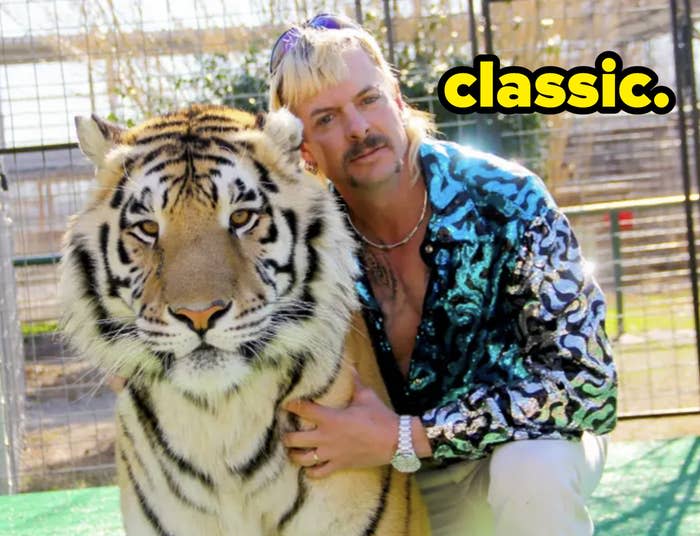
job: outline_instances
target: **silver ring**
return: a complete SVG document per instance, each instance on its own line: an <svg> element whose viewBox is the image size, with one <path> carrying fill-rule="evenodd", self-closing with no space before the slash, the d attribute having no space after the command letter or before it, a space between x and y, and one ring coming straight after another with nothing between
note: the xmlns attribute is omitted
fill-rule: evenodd
<svg viewBox="0 0 700 536"><path fill-rule="evenodd" d="M320 462L320 460L317 453L317 449L313 449L313 455L314 465L318 465Z"/></svg>

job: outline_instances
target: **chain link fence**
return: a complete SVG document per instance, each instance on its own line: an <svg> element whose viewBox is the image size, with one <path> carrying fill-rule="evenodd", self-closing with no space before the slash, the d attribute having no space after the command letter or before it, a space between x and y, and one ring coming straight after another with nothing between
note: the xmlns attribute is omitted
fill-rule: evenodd
<svg viewBox="0 0 700 536"><path fill-rule="evenodd" d="M0 157L8 185L2 204L13 223L0 229L2 359L0 493L105 484L113 481L113 394L104 385L104 377L62 343L58 326L56 261L68 216L79 210L92 186L92 168L74 145L73 116L95 113L125 124L196 100L264 110L267 52L276 37L291 21L300 21L323 9L361 18L393 58L404 92L414 104L434 112L444 137L498 152L537 170L572 221L589 262L609 299L608 325L621 375L620 412L629 415L699 411L700 397L687 219L684 209L678 115L561 115L459 116L445 112L433 92L441 74L451 66L471 62L474 53L493 51L506 63L528 67L592 65L600 51L616 50L627 64L652 67L663 85L675 87L669 5L660 0L515 0L507 2L435 1L247 2L234 4L219 0L4 0L0 6Z"/></svg>

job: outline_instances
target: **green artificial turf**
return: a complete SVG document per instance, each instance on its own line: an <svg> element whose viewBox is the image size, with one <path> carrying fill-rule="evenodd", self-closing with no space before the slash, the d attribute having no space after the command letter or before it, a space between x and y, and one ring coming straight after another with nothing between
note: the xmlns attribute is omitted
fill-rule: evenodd
<svg viewBox="0 0 700 536"><path fill-rule="evenodd" d="M683 536L700 535L700 437L685 437L678 439L659 441L620 443L612 443L603 479L590 502L590 508L596 522L597 534L603 536Z"/></svg>
<svg viewBox="0 0 700 536"><path fill-rule="evenodd" d="M683 536L700 535L700 437L687 437L673 440L611 444L607 466L601 483L590 502L591 511L597 526L596 534L603 536ZM119 512L118 491L114 486L52 492L30 493L0 498L0 536L78 536L123 535Z"/></svg>

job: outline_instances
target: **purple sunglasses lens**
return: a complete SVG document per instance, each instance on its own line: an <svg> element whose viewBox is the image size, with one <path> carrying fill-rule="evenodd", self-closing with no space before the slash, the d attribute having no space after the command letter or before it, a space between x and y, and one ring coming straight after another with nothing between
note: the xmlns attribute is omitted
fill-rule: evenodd
<svg viewBox="0 0 700 536"><path fill-rule="evenodd" d="M307 24L311 27L316 28L334 29L338 29L348 26L347 22L342 22L337 16L321 14L315 17Z"/></svg>
<svg viewBox="0 0 700 536"><path fill-rule="evenodd" d="M293 27L286 31L279 37L272 50L270 62L270 71L272 73L286 53L294 47L299 40L300 34L297 28ZM347 18L329 14L319 14L303 25L319 29L336 29L356 27L358 26Z"/></svg>
<svg viewBox="0 0 700 536"><path fill-rule="evenodd" d="M281 36L280 40L275 48L279 47L280 58L296 45L299 38L299 33L296 28L292 28L287 31Z"/></svg>

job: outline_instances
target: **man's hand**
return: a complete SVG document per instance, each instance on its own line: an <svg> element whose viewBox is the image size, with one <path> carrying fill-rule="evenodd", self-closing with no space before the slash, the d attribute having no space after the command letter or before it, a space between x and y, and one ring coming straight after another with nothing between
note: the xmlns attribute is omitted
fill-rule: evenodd
<svg viewBox="0 0 700 536"><path fill-rule="evenodd" d="M389 464L396 449L399 417L381 401L374 391L361 384L356 372L353 398L347 408L341 409L328 408L309 401L298 400L290 402L284 408L316 426L313 430L287 433L283 438L283 443L288 449L290 458L296 463L305 467L308 475L315 478L324 477L339 469L379 466Z"/></svg>

